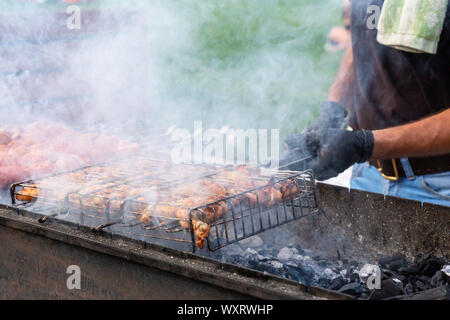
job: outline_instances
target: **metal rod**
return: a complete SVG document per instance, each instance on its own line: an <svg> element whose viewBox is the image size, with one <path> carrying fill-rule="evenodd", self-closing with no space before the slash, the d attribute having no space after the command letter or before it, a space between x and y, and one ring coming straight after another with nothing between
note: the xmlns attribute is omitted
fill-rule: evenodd
<svg viewBox="0 0 450 320"><path fill-rule="evenodd" d="M287 168L295 164L297 164L301 162L303 162L307 160L309 160L313 158L313 156L307 156L309 157L302 158L297 160L284 165L277 168L280 170L284 168Z"/></svg>

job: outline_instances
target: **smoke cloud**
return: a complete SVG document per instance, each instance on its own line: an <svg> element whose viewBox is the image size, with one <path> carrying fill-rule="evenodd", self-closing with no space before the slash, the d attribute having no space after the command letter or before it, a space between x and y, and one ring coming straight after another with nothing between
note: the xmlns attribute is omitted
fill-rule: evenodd
<svg viewBox="0 0 450 320"><path fill-rule="evenodd" d="M341 56L327 54L323 49L329 28L340 21L340 0L304 1L289 0L169 1L49 1L2 1L0 7L0 132L21 132L20 128L36 122L51 126L62 122L79 131L86 132L101 132L140 142L152 139L151 150L167 147L163 142L159 144L154 132L165 131L169 127L185 128L192 132L195 121L202 121L204 129L280 129L281 140L287 133L303 129L318 112L319 102L325 98ZM76 21L65 10L71 5L80 6L80 28L68 28L68 22ZM50 145L45 151L54 154Z"/></svg>
<svg viewBox="0 0 450 320"><path fill-rule="evenodd" d="M1 29L9 31L1 33L1 54L0 100L2 121L11 122L11 111L16 121L34 120L37 115L78 124L108 123L111 127L123 124L124 120L144 120L152 127L182 126L192 128L194 120L200 120L212 127L220 128L227 124L237 128L280 128L283 133L301 130L315 116L319 101L326 97L326 91L334 75L339 57L326 54L323 49L329 27L340 19L340 1L272 1L262 0L200 1L78 1L81 11L81 29L69 31L65 21L70 17L64 12L68 4L57 1L4 1L2 10Z"/></svg>

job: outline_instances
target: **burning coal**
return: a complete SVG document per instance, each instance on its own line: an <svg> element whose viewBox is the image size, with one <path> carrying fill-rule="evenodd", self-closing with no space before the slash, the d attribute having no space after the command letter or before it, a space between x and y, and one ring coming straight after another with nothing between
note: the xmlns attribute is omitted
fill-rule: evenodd
<svg viewBox="0 0 450 320"><path fill-rule="evenodd" d="M264 272L312 286L316 286L338 291L360 299L383 299L394 298L398 299L406 295L418 294L433 288L450 288L449 259L441 258L431 255L417 256L414 261L409 261L401 254L381 258L372 265L366 263L359 259L353 259L330 256L322 252L309 249L301 246L301 242L290 237L280 237L276 239L270 234L265 233L262 237L255 236L227 248L214 256L223 262L231 263ZM379 282L379 286L371 287L369 280L370 275ZM371 272L379 269L379 273Z"/></svg>

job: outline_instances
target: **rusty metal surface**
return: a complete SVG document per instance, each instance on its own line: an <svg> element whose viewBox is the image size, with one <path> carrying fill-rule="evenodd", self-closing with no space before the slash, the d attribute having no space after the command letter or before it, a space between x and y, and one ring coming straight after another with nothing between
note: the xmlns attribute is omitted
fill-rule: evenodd
<svg viewBox="0 0 450 320"><path fill-rule="evenodd" d="M224 289L220 290L213 286L205 283L198 285L194 280L171 273L153 268L149 270L144 266L115 257L103 254L99 254L79 247L63 244L57 241L0 226L0 243L9 243L8 247L0 250L0 299L60 299L64 298L75 299L203 299L207 298L220 299L248 299L248 296ZM69 275L66 271L69 265L76 265L80 267L81 273L81 289L67 289L66 282Z"/></svg>
<svg viewBox="0 0 450 320"><path fill-rule="evenodd" d="M16 209L0 206L0 240L3 245L0 249L0 298L8 299L17 298L43 299L56 298L74 298L89 299L93 298L124 299L232 299L251 298L274 299L346 299L348 296L318 288L310 288L298 283L239 267L221 263L205 258L186 253L116 237L110 238L93 234L85 230L77 230L70 226L62 225L51 219L44 225L29 217L20 216ZM82 289L74 291L66 288L67 275L65 271L68 265L80 265L82 278Z"/></svg>
<svg viewBox="0 0 450 320"><path fill-rule="evenodd" d="M429 253L444 257L450 257L450 208L436 205L425 204L421 206L420 202L354 190L318 183L316 187L319 199L320 208L325 215L299 223L289 225L288 230L296 234L310 249L326 251L334 255L338 249L340 254L356 260L362 260L375 262L382 256L387 256L397 253L403 254L411 260L419 254L425 254Z"/></svg>

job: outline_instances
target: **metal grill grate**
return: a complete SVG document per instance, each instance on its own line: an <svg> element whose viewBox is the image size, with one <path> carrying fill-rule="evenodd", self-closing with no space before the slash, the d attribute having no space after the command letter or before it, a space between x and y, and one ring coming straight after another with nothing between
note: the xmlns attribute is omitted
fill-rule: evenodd
<svg viewBox="0 0 450 320"><path fill-rule="evenodd" d="M16 206L41 215L40 222L45 222L49 217L89 227L96 232L101 231L165 245L194 251L205 244L210 251L214 251L225 246L264 231L318 212L314 184L314 177L310 171L302 172L283 171L242 167L215 167L204 165L173 164L166 161L139 157L131 159L124 159L82 168L77 170L58 174L36 180L13 184L10 189L12 202Z"/></svg>

